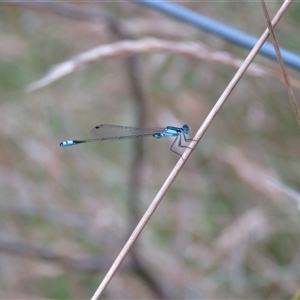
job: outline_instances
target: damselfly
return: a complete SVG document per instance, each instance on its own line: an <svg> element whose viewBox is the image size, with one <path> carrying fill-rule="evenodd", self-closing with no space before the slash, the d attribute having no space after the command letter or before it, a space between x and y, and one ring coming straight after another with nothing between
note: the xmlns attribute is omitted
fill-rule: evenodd
<svg viewBox="0 0 300 300"><path fill-rule="evenodd" d="M141 128L125 126L113 125L105 124L101 124L95 127L89 132L95 137L94 139L78 140L67 140L60 143L60 146L63 147L71 146L83 143L98 141L111 140L130 139L148 136L152 136L157 139L164 137L175 137L175 138L170 148L171 151L179 155L179 153L172 149L175 144L178 140L177 146L183 148L187 148L188 146L182 144L182 138L185 142L189 142L193 139L187 139L186 135L190 133L190 129L188 125L184 125L181 127L168 126L163 128Z"/></svg>

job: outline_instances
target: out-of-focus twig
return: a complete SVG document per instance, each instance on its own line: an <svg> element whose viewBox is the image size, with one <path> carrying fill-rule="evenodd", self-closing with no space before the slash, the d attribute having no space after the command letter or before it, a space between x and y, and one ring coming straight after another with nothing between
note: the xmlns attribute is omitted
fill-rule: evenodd
<svg viewBox="0 0 300 300"><path fill-rule="evenodd" d="M184 42L177 42L169 41L153 38L146 38L138 41L123 41L108 45L103 45L84 52L74 57L67 61L57 65L43 78L29 85L28 90L33 91L44 87L73 72L85 64L105 58L109 57L128 56L136 54L160 52L169 52L184 55L196 59L216 62L231 66L238 68L242 65L243 61L235 58L228 53L221 51L213 51L206 46L200 43L186 41ZM279 79L281 78L280 74L266 68L253 63L249 68L247 73L256 76L268 76ZM300 89L300 82L293 79L292 84Z"/></svg>
<svg viewBox="0 0 300 300"><path fill-rule="evenodd" d="M93 272L105 271L112 263L111 259L101 257L75 256L61 254L46 248L38 247L26 244L22 242L18 241L9 241L0 239L0 253L7 253L11 255L16 255L23 256L27 258L36 259L40 259L57 263L62 267L76 271ZM125 264L123 267L123 270L129 270L134 271L134 265Z"/></svg>
<svg viewBox="0 0 300 300"><path fill-rule="evenodd" d="M34 9L44 10L76 20L84 20L105 22L116 40L123 40L128 37L118 19L112 14L106 11L97 9L89 9L65 3L51 2L28 1L11 2L6 5L16 5ZM131 163L129 181L128 198L129 226L130 230L137 223L137 219L139 215L139 201L136 200L139 198L141 187L141 179L142 167L144 159L144 150L143 145L144 143L142 139L133 140L131 155ZM124 58L125 68L127 74L126 79L127 79L134 103L133 108L133 115L135 119L135 125L142 128L145 122L146 101L141 82L140 69L138 65L137 57L131 56ZM147 285L154 293L157 298L168 298L165 291L162 288L159 281L147 271L147 267L143 267L143 263L139 262L138 251L132 251L133 258L136 267L136 271L141 275Z"/></svg>
<svg viewBox="0 0 300 300"><path fill-rule="evenodd" d="M226 254L234 252L234 250L249 243L247 242L252 239L252 242L256 241L265 237L269 233L270 229L268 224L267 219L262 210L257 208L250 209L240 216L233 222L223 230L219 237L215 240L214 245L214 251L216 252L214 258L214 263L217 258Z"/></svg>
<svg viewBox="0 0 300 300"><path fill-rule="evenodd" d="M299 127L300 125L300 111L298 106L297 101L293 92L290 80L284 63L282 57L278 43L271 23L267 8L264 0L261 0L261 2L265 16L267 21L268 27L272 40L277 57L279 64L281 68L288 93L296 118L298 122Z"/></svg>
<svg viewBox="0 0 300 300"><path fill-rule="evenodd" d="M287 195L297 203L298 207L300 207L300 193L292 188L283 183L273 174L269 171L264 169L260 166L246 157L239 149L228 146L217 152L218 158L230 166L244 182L252 188L260 193L265 197L271 200L275 204L282 207L286 204L286 199L282 197L282 194Z"/></svg>

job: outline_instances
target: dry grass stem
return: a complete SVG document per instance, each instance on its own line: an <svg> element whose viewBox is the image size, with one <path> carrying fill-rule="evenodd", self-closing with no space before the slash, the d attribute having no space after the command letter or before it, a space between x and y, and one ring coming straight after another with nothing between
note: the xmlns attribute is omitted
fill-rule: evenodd
<svg viewBox="0 0 300 300"><path fill-rule="evenodd" d="M227 99L259 51L259 50L269 36L267 28L263 34L249 54L225 90L220 97L196 134L193 141L190 144L190 148L187 148L159 191L135 229L130 237L117 257L114 263L111 267L91 299L95 300L98 299L114 275L136 240L140 234L164 196L177 176L194 149ZM285 1L275 16L272 22L272 26L276 25L290 5L290 1Z"/></svg>
<svg viewBox="0 0 300 300"><path fill-rule="evenodd" d="M216 252L214 258L214 264L218 258L219 259L225 255L232 253L237 249L241 247L250 247L246 244L250 241L253 243L257 240L261 239L268 235L269 230L270 232L270 227L268 223L267 218L261 208L252 208L241 215L233 222L228 226L224 228L221 234L214 242L214 251Z"/></svg>
<svg viewBox="0 0 300 300"><path fill-rule="evenodd" d="M47 75L41 79L29 85L28 91L33 91L44 87L73 72L85 64L109 57L117 57L128 56L136 54L162 52L169 52L187 56L195 59L216 62L238 68L242 65L243 61L234 57L230 54L224 51L213 51L208 47L201 43L191 42L187 41L183 42L177 42L169 41L153 38L147 38L136 41L124 41L113 43L114 44L100 46L84 52L68 60L53 67ZM265 77L267 76L281 80L281 74L253 63L249 68L247 74L255 76ZM291 82L300 90L300 82L295 79Z"/></svg>
<svg viewBox="0 0 300 300"><path fill-rule="evenodd" d="M295 114L299 125L300 125L300 113L298 105L294 94L292 88L288 73L287 72L284 62L283 62L279 46L271 23L267 8L264 0L260 0L263 8L264 14L266 18L268 26L272 40L277 57L280 66L284 77L284 81L286 85L289 97Z"/></svg>
<svg viewBox="0 0 300 300"><path fill-rule="evenodd" d="M217 153L219 159L229 165L243 181L253 189L257 191L267 198L273 201L275 205L277 205L281 207L286 204L286 200L282 197L282 193L288 196L296 202L299 207L300 203L300 194L295 190L289 187L284 184L273 174L269 171L263 168L257 164L246 157L243 152L236 148L228 147Z"/></svg>

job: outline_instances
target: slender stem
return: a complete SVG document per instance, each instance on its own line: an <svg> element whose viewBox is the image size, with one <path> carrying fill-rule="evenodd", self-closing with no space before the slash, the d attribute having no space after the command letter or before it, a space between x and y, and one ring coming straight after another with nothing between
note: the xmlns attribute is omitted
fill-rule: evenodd
<svg viewBox="0 0 300 300"><path fill-rule="evenodd" d="M172 171L159 191L147 210L128 240L119 254L91 299L94 300L98 299L114 275L127 254L147 223L162 199L177 176L181 169L199 141L206 131L216 115L223 105L236 85L243 75L270 34L267 28L263 34L249 54L227 87L224 91L199 129L190 145L183 154L181 159L177 163ZM291 3L291 0L286 0L281 7L275 16L272 22L273 27L277 24Z"/></svg>

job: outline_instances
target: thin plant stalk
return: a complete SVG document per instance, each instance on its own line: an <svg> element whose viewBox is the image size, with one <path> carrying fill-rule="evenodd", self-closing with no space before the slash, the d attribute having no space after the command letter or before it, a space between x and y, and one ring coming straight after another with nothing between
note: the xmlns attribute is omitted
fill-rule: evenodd
<svg viewBox="0 0 300 300"><path fill-rule="evenodd" d="M266 29L239 69L226 88L214 106L197 132L193 140L183 154L168 177L136 227L119 254L97 289L91 299L94 300L98 299L116 272L136 240L151 217L157 207L168 190L196 146L229 96L255 57L264 43L267 39L269 35L269 30ZM272 27L276 26L280 19L291 4L291 0L286 0L276 14L272 21Z"/></svg>

